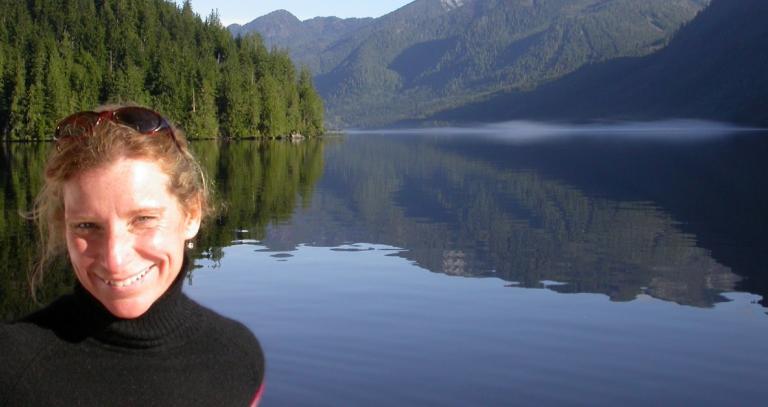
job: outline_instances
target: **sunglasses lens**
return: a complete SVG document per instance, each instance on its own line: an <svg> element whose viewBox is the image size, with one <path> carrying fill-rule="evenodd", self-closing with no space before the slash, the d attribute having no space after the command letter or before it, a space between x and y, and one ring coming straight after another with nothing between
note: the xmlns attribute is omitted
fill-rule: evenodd
<svg viewBox="0 0 768 407"><path fill-rule="evenodd" d="M57 140L73 137L78 137L90 132L97 122L99 117L98 113L90 112L80 112L69 116L61 121L57 126L54 137Z"/></svg>
<svg viewBox="0 0 768 407"><path fill-rule="evenodd" d="M119 123L135 129L140 133L147 134L160 129L163 125L164 121L161 116L152 110L136 107L127 107L116 110L113 117Z"/></svg>
<svg viewBox="0 0 768 407"><path fill-rule="evenodd" d="M90 135L100 120L108 120L132 128L142 135L151 135L164 130L181 152L183 150L170 124L161 116L152 110L139 107L124 107L113 111L92 112L88 111L76 113L65 118L57 126L53 138L58 142L64 139Z"/></svg>

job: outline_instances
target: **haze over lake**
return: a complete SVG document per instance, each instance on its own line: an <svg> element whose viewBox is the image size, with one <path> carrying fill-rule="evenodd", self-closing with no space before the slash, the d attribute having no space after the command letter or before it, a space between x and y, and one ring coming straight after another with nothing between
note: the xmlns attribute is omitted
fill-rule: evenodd
<svg viewBox="0 0 768 407"><path fill-rule="evenodd" d="M227 208L217 222L209 224L194 253L196 267L185 289L190 295L218 311L245 322L261 339L268 355L269 373L265 405L388 405L631 404L721 404L760 405L768 394L761 379L768 364L765 255L768 198L764 191L768 142L765 134L711 123L677 121L642 125L583 127L514 123L479 128L355 133L296 144L284 142L194 142ZM39 182L25 165L48 146L13 143L3 156L4 220L19 223L10 197L26 197ZM5 250L1 309L7 320L32 305L21 303L22 271L33 252ZM15 247L34 236L22 226L3 228L3 248ZM72 279L62 276L50 290L64 291Z"/></svg>

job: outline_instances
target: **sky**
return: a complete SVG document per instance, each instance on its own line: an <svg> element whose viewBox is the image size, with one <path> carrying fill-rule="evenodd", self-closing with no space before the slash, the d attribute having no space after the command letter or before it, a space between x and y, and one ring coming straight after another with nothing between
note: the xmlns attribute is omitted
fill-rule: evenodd
<svg viewBox="0 0 768 407"><path fill-rule="evenodd" d="M356 17L378 17L395 10L414 0L262 0L191 0L193 10L203 18L209 15L211 10L218 9L220 20L224 26L234 23L243 24L276 10L283 9L287 10L302 20L320 16L334 16L343 18ZM181 4L184 0L176 0L176 4Z"/></svg>

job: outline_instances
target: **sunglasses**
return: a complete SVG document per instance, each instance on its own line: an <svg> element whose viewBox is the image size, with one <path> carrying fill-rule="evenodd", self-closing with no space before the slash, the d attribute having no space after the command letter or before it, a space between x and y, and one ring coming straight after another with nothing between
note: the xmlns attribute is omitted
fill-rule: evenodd
<svg viewBox="0 0 768 407"><path fill-rule="evenodd" d="M165 118L155 111L146 108L129 106L100 112L86 111L78 112L66 117L57 124L54 134L54 140L59 144L65 140L83 137L91 135L95 127L104 120L108 120L118 124L126 126L135 130L142 135L154 135L167 132L181 152L182 150L170 124Z"/></svg>

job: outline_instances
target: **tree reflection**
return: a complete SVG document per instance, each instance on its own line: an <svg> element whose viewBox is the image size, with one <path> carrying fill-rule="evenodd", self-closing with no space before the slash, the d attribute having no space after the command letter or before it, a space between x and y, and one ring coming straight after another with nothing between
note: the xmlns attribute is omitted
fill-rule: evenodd
<svg viewBox="0 0 768 407"><path fill-rule="evenodd" d="M0 197L0 242L0 318L8 320L31 311L36 307L30 295L26 280L27 272L33 265L37 258L37 231L32 222L25 219L22 214L32 208L36 193L42 185L42 174L43 166L49 147L48 143L2 143L0 158L0 189L2 193ZM59 270L46 275L47 283L38 294L40 302L44 303L70 288L73 280L72 273Z"/></svg>
<svg viewBox="0 0 768 407"><path fill-rule="evenodd" d="M280 226L267 242L268 246L283 249L307 241L330 246L352 241L385 244L407 249L401 255L434 272L464 276L495 276L525 287L543 287L542 280L566 283L548 286L555 291L602 293L617 301L632 300L642 293L683 304L707 307L726 299L721 293L733 290L740 277L711 257L709 251L698 246L695 236L682 231L674 218L651 201L623 201L587 193L575 186L547 175L532 165L518 167L500 166L478 154L472 155L444 148L444 143L416 137L412 140L378 137L352 138L340 148L328 150L324 179L318 186L314 207L295 216L291 225Z"/></svg>
<svg viewBox="0 0 768 407"><path fill-rule="evenodd" d="M682 304L705 307L727 300L722 294L743 287L743 276L762 282L742 272L741 263L721 260L711 253L743 253L763 261L736 237L741 233L755 243L766 222L760 217L749 217L757 224L745 231L748 222L727 220L752 211L742 198L726 204L714 169L707 183L691 183L692 173L700 172L701 161L714 161L701 147L684 146L687 160L671 154L669 145L645 149L620 147L596 154L604 145L575 144L505 147L476 141L465 143L422 137L360 137L349 137L342 142L311 140L296 144L275 141L197 142L192 145L209 175L215 180L215 194L223 208L199 235L192 255L220 261L223 247L245 240L259 241L272 250L290 250L300 244L335 246L352 242L373 243L405 248L398 254L433 272L466 277L497 277L521 287L545 287L562 293L602 293L617 301L629 301L642 294ZM35 231L18 214L19 208L29 208L39 185L46 144L9 144L3 149L0 206L4 215L0 221L0 311L6 320L33 309L25 288L25 273L34 259ZM731 150L732 159L718 158L738 181L739 190L749 191L754 188L755 160ZM46 284L44 298L52 298L71 286L72 275L64 265ZM734 173L733 160L739 161L745 173ZM752 197L758 208L766 196ZM709 149L723 155L724 148L716 145ZM728 232L720 235L705 232L710 229ZM721 246L711 244L715 237L721 239ZM709 201L711 208L702 208L702 201ZM748 145L750 151L764 151Z"/></svg>
<svg viewBox="0 0 768 407"><path fill-rule="evenodd" d="M193 144L196 153L207 171L215 180L215 198L220 207L214 223L203 228L198 239L197 252L201 256L217 260L221 257L221 247L230 245L234 240L246 238L259 240L263 239L267 225L288 221L297 205L305 207L310 204L314 186L323 172L323 146L322 141L312 139L297 143L268 141L216 142L200 142Z"/></svg>

